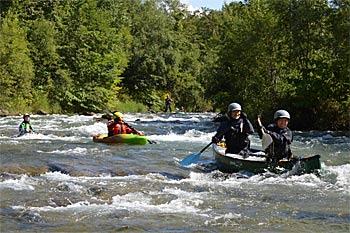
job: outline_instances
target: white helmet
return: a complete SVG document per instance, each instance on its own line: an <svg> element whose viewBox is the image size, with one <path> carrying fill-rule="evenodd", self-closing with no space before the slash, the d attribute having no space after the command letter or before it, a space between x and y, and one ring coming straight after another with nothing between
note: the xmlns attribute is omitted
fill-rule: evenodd
<svg viewBox="0 0 350 233"><path fill-rule="evenodd" d="M230 105L229 103L228 109L227 113L228 111L228 113L232 111L237 110L241 111L242 109L240 104L236 103L231 103Z"/></svg>
<svg viewBox="0 0 350 233"><path fill-rule="evenodd" d="M274 115L274 120L279 120L277 119L285 118L290 119L290 114L285 110L277 110Z"/></svg>

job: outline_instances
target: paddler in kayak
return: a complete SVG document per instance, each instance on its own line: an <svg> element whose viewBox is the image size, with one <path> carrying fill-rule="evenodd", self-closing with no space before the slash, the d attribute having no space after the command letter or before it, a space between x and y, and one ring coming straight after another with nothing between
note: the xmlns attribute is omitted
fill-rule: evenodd
<svg viewBox="0 0 350 233"><path fill-rule="evenodd" d="M291 142L292 144L293 138L292 131L287 127L290 119L290 114L285 110L277 110L274 114L274 123L270 124L266 128L263 126L259 128L258 133L261 139L262 137L263 131L271 136L273 142L264 150L273 161L278 161L284 158L290 159L292 157L292 153L290 147ZM259 115L258 118L262 118Z"/></svg>
<svg viewBox="0 0 350 233"><path fill-rule="evenodd" d="M142 133L137 131L134 129L133 129L127 124L123 121L123 114L120 112L114 112L113 115L113 119L115 120L110 121L107 123L108 133L108 137L113 136L119 134L134 134L142 136L143 135Z"/></svg>
<svg viewBox="0 0 350 233"><path fill-rule="evenodd" d="M212 139L212 143L218 143L224 136L227 148L225 152L226 153L240 154L244 155L249 153L250 145L249 134L254 133L254 129L251 123L247 118L247 115L243 112L240 104L236 103L232 103L228 106L228 110L226 114L227 120L221 123L215 135Z"/></svg>
<svg viewBox="0 0 350 233"><path fill-rule="evenodd" d="M27 133L34 133L34 132L33 128L30 122L30 115L27 113L26 112L23 116L23 121L19 126L19 133L21 133L17 136L21 136Z"/></svg>

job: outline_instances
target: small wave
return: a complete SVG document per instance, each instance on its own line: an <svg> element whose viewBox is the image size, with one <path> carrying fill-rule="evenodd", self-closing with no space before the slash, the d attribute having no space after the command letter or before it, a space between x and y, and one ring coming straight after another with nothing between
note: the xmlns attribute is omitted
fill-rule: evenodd
<svg viewBox="0 0 350 233"><path fill-rule="evenodd" d="M19 179L10 179L0 182L0 188L2 189L6 188L16 190L35 190L35 188L36 182L30 177L26 175L22 175Z"/></svg>
<svg viewBox="0 0 350 233"><path fill-rule="evenodd" d="M62 154L86 154L88 150L87 148L75 147L77 148L65 150L56 150L49 152L45 152L39 151L37 152L45 153Z"/></svg>
<svg viewBox="0 0 350 233"><path fill-rule="evenodd" d="M327 181L332 185L329 186L337 190L345 193L350 194L350 172L349 174L350 168L350 164L343 164L345 165L333 166L329 166L323 165L323 172L322 170L323 175Z"/></svg>
<svg viewBox="0 0 350 233"><path fill-rule="evenodd" d="M117 195L113 197L113 201L112 205L117 208L125 208L131 211L141 212L164 213L189 213L198 215L207 216L203 211L196 207L202 203L202 197L203 193L197 193L187 192L182 190L176 189L165 189L159 192L143 193L138 192L134 193L129 193L125 195ZM165 202L164 197L168 199ZM161 197L163 199L158 199Z"/></svg>

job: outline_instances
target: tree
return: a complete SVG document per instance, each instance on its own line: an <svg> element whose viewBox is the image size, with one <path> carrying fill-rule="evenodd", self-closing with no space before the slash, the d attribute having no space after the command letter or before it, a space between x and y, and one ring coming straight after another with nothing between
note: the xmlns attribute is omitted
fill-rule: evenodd
<svg viewBox="0 0 350 233"><path fill-rule="evenodd" d="M315 0L311 1L294 1L290 2L289 11L290 13L286 19L289 25L290 35L289 45L291 49L288 67L294 67L297 72L291 73L289 82L295 87L295 92L291 94L287 101L291 106L292 112L296 119L296 124L303 129L309 129L317 123L319 128L336 128L337 122L340 116L347 113L344 107L349 106L348 101L346 104L348 86L347 75L342 71L346 70L344 61L349 59L345 57L347 52L342 54L338 51L349 51L349 43L345 44L345 39L340 43L339 36L346 38L345 31L337 35L334 34L341 31L332 31L331 28L337 27L338 22L334 20L335 15L340 15L334 12L341 12L342 8L335 8L330 6L328 1L322 0ZM332 115L333 123L329 124L329 116ZM339 112L343 114L333 114ZM341 18L336 17L343 22Z"/></svg>
<svg viewBox="0 0 350 233"><path fill-rule="evenodd" d="M163 101L162 97L167 93L171 93L172 97L179 106L183 106L187 109L199 109L200 107L202 88L197 78L200 73L200 64L199 60L200 50L195 40L195 31L190 32L192 25L186 23L186 18L189 14L178 1L157 1L149 0L134 6L136 14L134 15L132 28L133 42L131 53L133 53L128 67L124 74L123 85L133 99L140 101L145 104L150 108L154 108L158 110L163 107Z"/></svg>
<svg viewBox="0 0 350 233"><path fill-rule="evenodd" d="M1 18L0 39L0 85L2 89L2 94L0 98L0 108L8 109L9 108L17 109L21 107L25 108L31 104L32 98L32 88L31 84L34 77L33 64L29 56L28 42L26 39L26 33L24 29L20 27L18 16L9 11L4 18Z"/></svg>
<svg viewBox="0 0 350 233"><path fill-rule="evenodd" d="M116 97L115 91L118 91L118 85L120 81L120 75L126 67L128 60L128 50L130 37L128 28L118 25L114 25L116 16L111 12L115 12L117 5L112 5L112 8L106 9L102 2L98 2L91 0L81 0L72 2L68 1L58 13L60 18L59 27L60 37L61 37L59 53L70 73L73 83L73 87L65 92L65 100L68 110L80 111L85 110L95 110L100 111L102 106L110 101L114 101Z"/></svg>

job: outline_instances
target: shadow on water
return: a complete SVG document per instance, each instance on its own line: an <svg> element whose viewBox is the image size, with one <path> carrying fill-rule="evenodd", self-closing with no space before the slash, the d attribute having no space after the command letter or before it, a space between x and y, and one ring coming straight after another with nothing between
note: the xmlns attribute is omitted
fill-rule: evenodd
<svg viewBox="0 0 350 233"><path fill-rule="evenodd" d="M295 211L291 212L287 211L289 212L284 212L283 215L287 217L292 217L293 219L307 221L320 221L320 223L328 225L333 225L333 228L341 229L346 230L349 232L350 214L346 213L340 213L336 214L330 213L320 212L300 211Z"/></svg>

